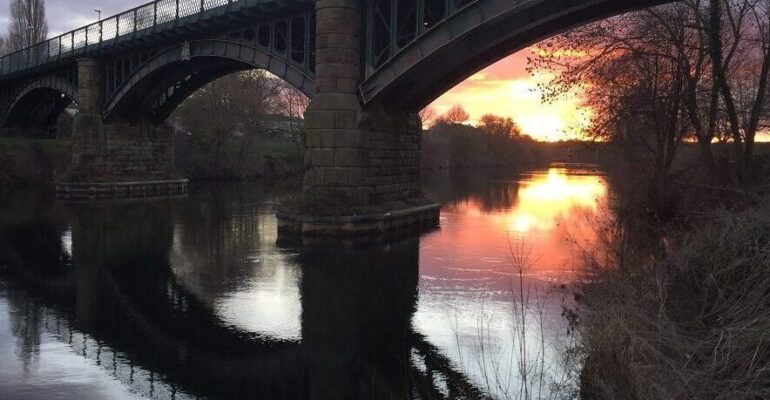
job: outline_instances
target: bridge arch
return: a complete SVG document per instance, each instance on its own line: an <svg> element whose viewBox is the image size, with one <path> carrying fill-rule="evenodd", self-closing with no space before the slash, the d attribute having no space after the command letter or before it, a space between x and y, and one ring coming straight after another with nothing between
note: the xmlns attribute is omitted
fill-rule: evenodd
<svg viewBox="0 0 770 400"><path fill-rule="evenodd" d="M15 95L4 112L2 125L6 127L17 128L24 130L31 128L44 129L54 124L59 115L72 103L78 103L79 98L76 84L62 77L56 76L45 76L34 80L23 86Z"/></svg>
<svg viewBox="0 0 770 400"><path fill-rule="evenodd" d="M390 104L397 104L409 111L416 111L426 106L442 94L480 70L532 44L575 27L623 13L671 2L672 0L538 0L523 1L499 0L454 0L455 10L442 9L443 19L432 17L428 11L434 2L430 0L419 0L416 10L407 24L398 20L399 12L391 12L391 20L379 23L391 39L381 39L379 47L373 41L385 36L383 32L377 32L377 23L369 23L369 37L367 75L359 87L360 97L365 104L377 104L388 108ZM374 0L367 11L370 22L377 19L376 0ZM402 44L406 30L412 40ZM387 59L381 56L382 52L391 54ZM408 28L411 24L417 28Z"/></svg>
<svg viewBox="0 0 770 400"><path fill-rule="evenodd" d="M267 51L247 44L232 41L212 39L187 42L160 51L138 68L112 93L108 96L103 113L104 120L126 119L132 121L143 119L156 123L163 122L180 103L197 90L220 77L239 71L254 69L263 69L284 80L309 97L315 93L315 85L313 77L306 72L304 67Z"/></svg>

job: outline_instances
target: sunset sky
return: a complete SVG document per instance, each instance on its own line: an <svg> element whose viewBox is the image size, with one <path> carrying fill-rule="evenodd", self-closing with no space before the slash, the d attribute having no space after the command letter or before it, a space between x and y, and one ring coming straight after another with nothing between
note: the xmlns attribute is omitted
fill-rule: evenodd
<svg viewBox="0 0 770 400"><path fill-rule="evenodd" d="M436 114L441 114L457 103L462 105L471 116L471 124L475 123L482 115L491 113L512 118L522 129L525 133L539 140L550 141L575 138L580 138L581 126L585 126L590 116L589 111L580 107L579 97L574 95L551 104L542 104L541 95L536 83L546 81L550 78L545 74L530 75L527 71L527 57L531 55L529 50L523 50L481 71L443 95L430 106Z"/></svg>

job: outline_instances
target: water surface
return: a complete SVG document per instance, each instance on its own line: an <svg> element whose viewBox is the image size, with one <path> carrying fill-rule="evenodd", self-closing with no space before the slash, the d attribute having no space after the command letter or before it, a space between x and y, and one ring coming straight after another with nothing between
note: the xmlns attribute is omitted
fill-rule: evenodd
<svg viewBox="0 0 770 400"><path fill-rule="evenodd" d="M16 399L357 398L433 398L520 397L524 370L529 389L549 393L533 376L562 381L561 355L569 340L561 310L569 298L560 285L571 282L579 267L574 250L591 243L608 191L606 180L594 170L555 168L513 176L431 176L425 185L443 204L440 230L393 243L353 247L335 244L304 250L277 246L275 209L282 192L254 184L198 187L185 199L95 204L61 204L22 195L3 200L0 216L0 398Z"/></svg>

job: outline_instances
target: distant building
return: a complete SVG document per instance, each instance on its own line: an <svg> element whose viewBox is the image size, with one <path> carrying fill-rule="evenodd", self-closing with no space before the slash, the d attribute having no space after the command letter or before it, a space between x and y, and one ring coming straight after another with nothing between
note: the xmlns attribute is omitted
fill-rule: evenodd
<svg viewBox="0 0 770 400"><path fill-rule="evenodd" d="M265 115L260 120L260 130L257 134L266 138L282 141L292 141L297 131L302 129L304 121L302 118L293 117L277 114L273 115ZM170 119L165 122L172 128L175 135L191 136L192 132L184 126L183 121L179 117ZM246 129L243 123L237 123L233 129L232 136L237 137L244 137Z"/></svg>
<svg viewBox="0 0 770 400"><path fill-rule="evenodd" d="M282 139L291 140L295 132L302 129L304 120L300 118L287 116L278 114L280 115L266 115L262 121L262 125L267 134L277 139Z"/></svg>

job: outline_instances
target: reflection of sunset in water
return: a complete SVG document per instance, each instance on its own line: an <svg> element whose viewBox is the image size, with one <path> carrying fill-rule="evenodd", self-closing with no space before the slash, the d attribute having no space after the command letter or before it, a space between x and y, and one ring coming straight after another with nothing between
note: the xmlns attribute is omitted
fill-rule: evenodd
<svg viewBox="0 0 770 400"><path fill-rule="evenodd" d="M544 175L535 175L529 180L522 181L518 194L519 201L515 208L504 216L504 220L510 231L524 236L536 232L541 234L547 231L553 231L562 218L580 209L595 212L598 208L598 201L604 198L606 194L606 184L595 176L577 175L568 175L566 170L552 168Z"/></svg>
<svg viewBox="0 0 770 400"><path fill-rule="evenodd" d="M480 278L479 273L507 274L511 273L509 239L520 240L533 251L529 273L549 278L570 279L563 273L572 271L575 265L573 239L579 244L591 244L595 235L591 227L596 225L596 219L601 217L600 204L605 201L607 193L607 183L600 175L574 172L563 168L552 168L547 171L524 176L518 181L506 181L494 182L495 193L505 193L494 197L500 199L499 204L489 204L490 198L481 199L473 197L445 206L442 216L442 231L423 239L423 260L433 259L438 262L423 264L423 271L442 275L469 278ZM438 250L443 254L432 254Z"/></svg>
<svg viewBox="0 0 770 400"><path fill-rule="evenodd" d="M607 199L608 185L602 174L586 169L553 168L506 180L491 180L487 177L467 177L458 182L460 187L443 188L445 193L464 194L445 201L441 216L441 230L422 238L420 245L420 296L414 322L416 328L466 370L477 382L484 382L485 367L503 370L502 376L513 376L519 356L512 330L517 320L511 312L517 298L518 271L512 262L511 247L522 243L531 252L524 273L524 290L535 299L527 307L532 316L544 315L543 326L528 326L527 339L536 343L541 334L549 344L545 357L549 363L557 364L567 324L561 315L566 294L558 289L557 282L570 282L577 267L575 244L592 244L595 240L594 227L605 217L603 204ZM480 344L496 346L494 362L479 356Z"/></svg>
<svg viewBox="0 0 770 400"><path fill-rule="evenodd" d="M511 247L522 243L531 252L524 274L524 290L534 299L527 306L529 312L536 316L543 311L544 322L542 326L530 326L527 335L534 343L541 334L550 345L545 356L549 363L557 364L566 324L561 315L563 305L569 298L555 283L572 281L574 270L579 267L575 245L591 245L595 240L594 227L599 225L603 217L609 185L600 173L584 169L553 168L508 180L490 180L484 177L468 177L461 181L470 187L451 187L444 192L465 194L444 202L440 231L421 238L419 303L414 320L415 327L481 383L486 375L481 366L491 362L479 356L479 344L495 346L498 356L492 364L503 371L502 377L515 374L518 355L511 329L517 324L511 310L517 297L518 273L512 262Z"/></svg>

